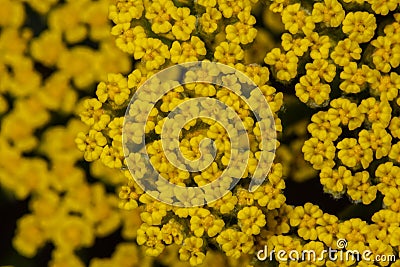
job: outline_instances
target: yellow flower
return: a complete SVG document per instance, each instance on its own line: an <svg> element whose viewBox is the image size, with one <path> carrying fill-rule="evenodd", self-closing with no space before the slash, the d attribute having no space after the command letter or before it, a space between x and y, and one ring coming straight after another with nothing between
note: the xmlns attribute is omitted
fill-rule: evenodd
<svg viewBox="0 0 400 267"><path fill-rule="evenodd" d="M231 191L228 192L228 193L221 198L213 202L208 203L208 206L220 212L222 213L220 214L227 214L231 212L235 207L235 204L236 206L238 200L236 196L233 195Z"/></svg>
<svg viewBox="0 0 400 267"><path fill-rule="evenodd" d="M184 8L177 8L172 10L171 16L175 21L172 27L172 33L176 38L177 40L181 40L185 41L189 39L191 34L195 27L196 23L196 18L194 15L190 15L190 9L186 7L182 7Z"/></svg>
<svg viewBox="0 0 400 267"><path fill-rule="evenodd" d="M69 215L67 216L62 216L59 220L52 236L53 241L55 245L63 249L71 251L83 247L89 247L93 245L94 241L94 234L92 225L87 223L84 219L76 216Z"/></svg>
<svg viewBox="0 0 400 267"><path fill-rule="evenodd" d="M362 149L366 149L371 148L375 151L375 157L378 159L388 155L391 148L391 143L392 139L391 135L387 133L385 129L378 124L374 124L372 131L368 131L364 129L360 132L358 136L359 136L358 141Z"/></svg>
<svg viewBox="0 0 400 267"><path fill-rule="evenodd" d="M332 82L336 75L336 67L334 64L330 64L326 59L316 59L311 63L307 63L306 66L307 76L318 77L323 80L327 82Z"/></svg>
<svg viewBox="0 0 400 267"><path fill-rule="evenodd" d="M83 109L79 114L82 121L89 126L91 126L95 129L99 131L104 129L109 122L110 121L110 117L107 113L106 115L105 112L102 108L102 103L96 99L94 98L92 99L88 99L83 102Z"/></svg>
<svg viewBox="0 0 400 267"><path fill-rule="evenodd" d="M389 158L394 160L398 162L400 162L400 142L399 142L395 144L391 147L389 154Z"/></svg>
<svg viewBox="0 0 400 267"><path fill-rule="evenodd" d="M360 163L365 170L373 160L373 152L371 148L363 149L360 144L358 144L357 140L353 138L345 138L335 146L339 149L338 156L342 163L348 167L353 168L359 168Z"/></svg>
<svg viewBox="0 0 400 267"><path fill-rule="evenodd" d="M94 130L90 130L88 134L86 135L82 132L80 132L75 140L79 150L83 152L84 152L84 156L85 160L90 161L94 161L100 158L100 156L103 150L103 147L107 144L107 140L106 139L101 132L96 131Z"/></svg>
<svg viewBox="0 0 400 267"><path fill-rule="evenodd" d="M159 227L153 226L149 226L146 224L142 224L140 228L137 231L137 236L136 240L139 245L144 245L146 248L145 253L146 251L146 255L152 256L156 256L160 255L163 251L165 246L162 243L162 232L161 232Z"/></svg>
<svg viewBox="0 0 400 267"><path fill-rule="evenodd" d="M330 36L324 35L320 36L317 32L312 32L312 33L306 36L306 37L311 43L311 50L310 55L312 59L327 59L329 56L329 52L331 45L331 41L329 37Z"/></svg>
<svg viewBox="0 0 400 267"><path fill-rule="evenodd" d="M128 87L127 79L121 74L112 74L108 74L108 78L106 83L102 82L98 83L96 94L99 100L103 103L109 99L117 105L121 105L128 100L130 95L130 91Z"/></svg>
<svg viewBox="0 0 400 267"><path fill-rule="evenodd" d="M189 261L190 265L192 266L196 266L202 264L205 258L205 254L202 251L203 243L203 239L196 237L192 236L185 239L182 246L179 250L180 259L184 261Z"/></svg>
<svg viewBox="0 0 400 267"><path fill-rule="evenodd" d="M183 225L173 219L170 219L167 223L162 226L161 233L162 231L163 240L166 244L170 244L175 243L179 245L181 245L183 241Z"/></svg>
<svg viewBox="0 0 400 267"><path fill-rule="evenodd" d="M398 89L400 86L400 75L394 72L390 72L390 74L384 75L383 75L378 71L377 71L372 72L376 75L376 79L373 79L371 84L371 88L370 90L371 94L375 96L379 96L381 101L386 101L384 100L390 101L394 100L398 95Z"/></svg>
<svg viewBox="0 0 400 267"><path fill-rule="evenodd" d="M378 36L377 39L371 41L371 43L375 48L372 54L372 59L375 66L377 70L387 73L390 71L391 67L396 68L400 65L400 44L393 41L391 37L383 36Z"/></svg>
<svg viewBox="0 0 400 267"><path fill-rule="evenodd" d="M238 61L239 61L243 60L244 56L244 52L240 46L241 45L234 43L222 42L215 48L214 57L218 62L226 64L234 64Z"/></svg>
<svg viewBox="0 0 400 267"><path fill-rule="evenodd" d="M349 38L344 39L338 42L330 56L337 65L345 67L349 65L352 59L357 60L361 59L361 54L362 50L358 42L354 41Z"/></svg>
<svg viewBox="0 0 400 267"><path fill-rule="evenodd" d="M301 57L306 52L308 48L311 44L309 40L306 38L293 38L293 35L292 35L288 33L283 33L281 37L282 41L281 44L285 51L288 51L293 50L296 56Z"/></svg>
<svg viewBox="0 0 400 267"><path fill-rule="evenodd" d="M389 124L391 119L391 115L392 109L390 105L387 101L379 101L372 97L370 97L370 98L362 100L359 106L359 108L360 112L366 115L366 117L370 123L379 125L383 128L386 128Z"/></svg>
<svg viewBox="0 0 400 267"><path fill-rule="evenodd" d="M345 12L343 9L341 4L336 0L324 0L324 2L322 3L316 3L313 5L312 14L312 18L315 23L323 22L327 25L331 27L338 27L342 22L345 16Z"/></svg>
<svg viewBox="0 0 400 267"><path fill-rule="evenodd" d="M266 224L265 216L262 212L261 210L254 206L250 207L245 207L238 212L237 216L239 220L238 223L241 228L242 231L248 235L256 235L260 233L260 229Z"/></svg>
<svg viewBox="0 0 400 267"><path fill-rule="evenodd" d="M213 33L217 30L218 26L218 22L222 17L222 13L215 8L211 7L207 7L205 13L203 13L199 20L201 26L203 31L208 34Z"/></svg>
<svg viewBox="0 0 400 267"><path fill-rule="evenodd" d="M176 63L181 63L186 62L195 61L199 60L200 56L205 56L206 54L206 50L204 42L199 38L196 36L192 36L190 42L191 43L187 42L179 43L178 41L174 41L170 50L171 58L171 62Z"/></svg>
<svg viewBox="0 0 400 267"><path fill-rule="evenodd" d="M390 123L389 128L392 136L396 138L399 138L400 136L400 118L398 117L393 117Z"/></svg>
<svg viewBox="0 0 400 267"><path fill-rule="evenodd" d="M347 193L351 198L353 200L359 202L359 201L366 205L370 204L376 197L377 187L371 184L369 174L366 170L362 172L358 172L352 177L351 182L352 183L348 183Z"/></svg>
<svg viewBox="0 0 400 267"><path fill-rule="evenodd" d="M336 120L337 121L330 121L329 118L330 117L328 112L324 111L322 111L315 113L311 118L311 122L307 127L308 132L314 137L315 137L322 141L327 140L335 141L340 136L342 132L342 128L339 125L340 121Z"/></svg>
<svg viewBox="0 0 400 267"><path fill-rule="evenodd" d="M357 63L353 62L350 62L346 67L345 65L343 70L340 74L340 79L344 80L339 86L340 89L346 93L358 93L363 90L365 89L367 83L367 79L370 74L371 70L367 65L362 65L361 68L357 68Z"/></svg>
<svg viewBox="0 0 400 267"><path fill-rule="evenodd" d="M301 9L301 5L300 3L296 3L296 4L289 5L283 9L282 14L282 21L285 26L285 29L289 31L291 34L295 34L299 32L299 31L303 31L306 35L310 33L314 30L315 26L315 25L311 16L308 16L305 10Z"/></svg>
<svg viewBox="0 0 400 267"><path fill-rule="evenodd" d="M122 143L115 140L114 139L111 146L107 145L105 145L100 156L101 161L107 166L111 168L115 168L118 169L122 168L124 157L122 149Z"/></svg>
<svg viewBox="0 0 400 267"><path fill-rule="evenodd" d="M164 33L168 33L172 28L171 19L171 15L175 12L177 8L171 0L156 0L158 1L147 2L145 9L146 10L145 15L146 19L148 19L151 24L151 28L153 32L157 34Z"/></svg>
<svg viewBox="0 0 400 267"><path fill-rule="evenodd" d="M322 217L317 221L318 226L316 228L318 235L318 239L323 242L329 247L333 247L335 241L334 239L339 231L338 226L338 219L335 215L331 215L327 213L324 213Z"/></svg>
<svg viewBox="0 0 400 267"><path fill-rule="evenodd" d="M278 79L284 81L289 81L294 78L297 74L297 70L298 58L293 51L290 51L285 54L283 54L279 48L274 48L268 53L264 59L264 62L269 65L273 66Z"/></svg>
<svg viewBox="0 0 400 267"><path fill-rule="evenodd" d="M190 220L190 227L196 237L202 237L204 234L206 231L209 237L213 237L217 235L223 228L225 224L223 220L216 218L214 215L210 214L209 215L201 217L202 216L192 216Z"/></svg>
<svg viewBox="0 0 400 267"><path fill-rule="evenodd" d="M226 33L226 39L232 42L236 43L247 44L253 42L257 34L257 30L252 26L256 23L256 20L254 16L247 12L239 12L238 17L239 21L232 25L227 25L225 29Z"/></svg>
<svg viewBox="0 0 400 267"><path fill-rule="evenodd" d="M317 206L307 202L304 206L299 206L295 207L291 214L289 215L290 219L290 225L293 226L298 227L298 235L306 240L317 240L317 232L315 228L318 220L320 220L323 215L322 210Z"/></svg>
<svg viewBox="0 0 400 267"><path fill-rule="evenodd" d="M54 66L59 58L61 54L66 48L62 41L62 37L60 33L53 31L45 31L37 38L33 40L30 48L33 58L41 62L46 66Z"/></svg>
<svg viewBox="0 0 400 267"><path fill-rule="evenodd" d="M363 122L365 117L363 113L362 114L356 104L347 99L343 98L339 98L331 101L330 103L331 107L328 111L329 117L329 121L337 123L338 122L344 125L348 125L349 130L353 130L361 126Z"/></svg>
<svg viewBox="0 0 400 267"><path fill-rule="evenodd" d="M369 227L366 222L358 218L354 218L347 220L339 224L339 234L338 232L337 238L344 238L348 243L346 249L353 249L364 248L366 240L366 235L367 235L369 231Z"/></svg>
<svg viewBox="0 0 400 267"><path fill-rule="evenodd" d="M383 200L384 205L390 209L396 212L400 212L400 189L392 187L393 188L389 188L385 193L385 196ZM396 239L392 237L391 236L391 241L390 239L391 244L398 244L398 241L395 241ZM398 233L396 233L396 237L398 237Z"/></svg>
<svg viewBox="0 0 400 267"><path fill-rule="evenodd" d="M252 236L246 235L245 233L231 229L226 229L217 236L216 241L221 245L222 249L228 257L232 257L233 258L238 259L241 255L246 254L253 248L253 240Z"/></svg>
<svg viewBox="0 0 400 267"><path fill-rule="evenodd" d="M328 192L335 196L336 197L340 197L345 191L345 181L348 179L352 179L352 175L350 171L343 166L339 166L338 169L336 169L332 170L331 168L327 167L323 168L320 173L320 181L321 183L324 187L324 191Z"/></svg>
<svg viewBox="0 0 400 267"><path fill-rule="evenodd" d="M371 4L371 7L373 11L377 14L383 15L387 15L390 11L394 11L397 7L398 6L398 2L394 0L386 0L382 1L374 0L368 0L368 3Z"/></svg>
<svg viewBox="0 0 400 267"><path fill-rule="evenodd" d="M300 78L300 82L296 84L295 88L296 90L296 95L302 102L310 104L322 105L325 101L329 100L329 94L331 90L330 86L321 82L319 77L317 77L306 75Z"/></svg>
<svg viewBox="0 0 400 267"><path fill-rule="evenodd" d="M27 257L32 257L36 254L37 250L45 244L46 238L44 234L44 230L40 225L40 219L33 215L24 215L17 223L17 230L13 240L13 245L18 251L18 252Z"/></svg>
<svg viewBox="0 0 400 267"><path fill-rule="evenodd" d="M158 68L165 63L165 60L170 58L169 50L167 45L163 44L161 40L153 38L144 38L136 41L137 48L134 54L135 59L142 59L145 63L146 69L150 71Z"/></svg>
<svg viewBox="0 0 400 267"><path fill-rule="evenodd" d="M143 0L132 0L128 1L124 0L119 0L114 4L110 4L109 9L109 19L111 19L115 24L129 22L133 19L140 19L144 10Z"/></svg>
<svg viewBox="0 0 400 267"><path fill-rule="evenodd" d="M118 24L111 28L111 34L118 37L115 39L116 46L124 52L131 54L134 54L138 49L136 43L141 41L142 40L147 37L147 36L143 27L141 26L136 26L132 28L131 27L130 23L121 23L123 24Z"/></svg>
<svg viewBox="0 0 400 267"><path fill-rule="evenodd" d="M398 187L398 183L400 167L394 165L393 162L387 162L379 165L375 172L375 175L379 183L377 186L379 191L383 193L385 195L391 188L395 188Z"/></svg>
<svg viewBox="0 0 400 267"><path fill-rule="evenodd" d="M375 33L375 29L377 28L376 19L374 15L367 12L356 11L358 12L349 12L343 21L342 28L343 32L348 35L350 39L355 41L359 43L364 43L370 41L373 37Z"/></svg>
<svg viewBox="0 0 400 267"><path fill-rule="evenodd" d="M335 156L335 152L336 148L332 141L325 140L321 141L313 137L308 140L304 142L302 149L303 154L304 152L304 159L312 164L313 164L313 168L319 170L326 166L329 167L333 167L335 164L333 160Z"/></svg>

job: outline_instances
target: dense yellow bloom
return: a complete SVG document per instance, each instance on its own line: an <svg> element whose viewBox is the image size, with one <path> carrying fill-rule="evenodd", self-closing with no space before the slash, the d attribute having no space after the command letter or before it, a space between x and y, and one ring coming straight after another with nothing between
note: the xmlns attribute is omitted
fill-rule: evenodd
<svg viewBox="0 0 400 267"><path fill-rule="evenodd" d="M296 84L296 95L302 102L307 103L314 103L317 105L321 105L329 99L329 94L331 90L330 86L321 82L319 77L305 75L300 78L300 83Z"/></svg>
<svg viewBox="0 0 400 267"><path fill-rule="evenodd" d="M85 5L75 3L59 14L71 16L71 22L62 22L52 18L51 27L62 32L32 41L31 50L36 52L35 59L48 66L56 65L67 78L54 81L55 86L71 83L82 90L102 77L96 91L97 99L82 100L80 116L89 129L80 129L76 142L87 161L96 161L111 168L126 169L122 140L123 112L131 95L153 74L173 64L201 60L215 61L233 66L251 78L263 94L245 93L242 79L222 77L222 85L234 89L237 94L212 84L189 84L177 87L161 97L152 109L148 119L144 113L144 106L154 95L149 91L140 99L141 107L127 113L137 121L126 123L126 133L133 148L144 140L137 129L144 123L147 154L155 169L169 182L183 186L202 186L217 180L231 159L230 140L225 128L207 117L188 121L179 134L179 149L185 157L192 160L200 157L199 143L207 137L215 140L216 159L204 170L194 173L175 168L165 155L160 137L168 113L189 99L202 96L217 99L233 108L243 122L250 141L250 153L246 169L239 179L238 186L216 201L194 208L176 208L156 201L144 192L126 170L128 184L121 187L119 207L132 210L130 215L114 215L115 199L106 197L101 192L81 186L83 175L72 166L77 156L70 157L71 183L59 182L33 183L27 188L19 189L19 197L26 197L30 192L43 191L48 184L68 191L68 208L85 214L96 236L112 232L121 222L123 238L136 240L147 255L158 256L157 262L169 266L175 264L171 253L192 265L209 264L210 244L237 261L231 266L245 266L261 246L266 244L275 249L313 249L319 252L326 246L335 247L337 238L347 238L350 248L371 249L373 253L396 252L399 222L381 222L400 210L398 175L400 148L398 140L400 123L397 119L399 77L394 70L400 65L399 15L395 13L394 22L383 25L381 16L397 8L393 1L354 1L326 0L308 4L284 0L268 1L266 7L253 0L173 1L169 0L116 0L110 6L109 17L115 24L111 30L117 46L136 60L134 69L108 71L108 78L98 67L90 69L86 61L95 61L97 54L78 49L72 51L59 45L59 35L73 45L83 38L100 38L102 31L92 34L96 21L85 12L81 23L74 12ZM378 190L383 196L385 210L394 212L380 220L375 217L370 225L359 219L341 220L310 203L298 207L285 204L285 179L295 179L307 172L304 176L318 175L325 191L337 198L347 195L353 202L368 205L374 201ZM307 104L307 120L292 130L283 131L284 138L297 138L296 142L282 145L266 181L251 193L247 187L261 157L262 131L251 109L240 97L243 93L255 103L262 94L270 104L274 117L276 131L281 132L286 120L281 123L279 112L290 108L291 96ZM37 121L33 121L28 134L16 130L17 135L27 139L19 145L26 151L34 147L37 140L31 138L35 130L48 121L47 107L54 109L64 104L60 101L53 105L47 104L32 110L45 110ZM93 267L108 266L124 266L128 249L118 249L110 259L93 261ZM345 262L306 260L302 262L278 263L282 266L345 266ZM145 178L145 166L140 156L132 153L128 158L135 166L134 177ZM271 31L281 35L281 47L261 35L270 34L260 27L276 23ZM268 8L277 16L273 23L255 21ZM174 198L197 204L197 197L189 194L174 196L173 192L160 192ZM54 43L55 47L47 60L39 48L46 43ZM14 95L30 95L41 82L40 77L21 94L14 88ZM132 248L134 264L146 264L146 259L135 259L140 252ZM193 105L185 110L183 115L195 113L199 107ZM35 73L33 64L25 64L26 73ZM115 65L104 57L97 65ZM50 213L57 198L48 197ZM8 140L17 140L11 130L6 130ZM60 95L74 97L68 88ZM286 167L289 163L299 168L295 172ZM46 154L55 154L48 146L44 150ZM259 62L260 54L268 68ZM96 198L87 197L89 192L96 194ZM208 79L205 74L193 78ZM282 34L275 29L289 31ZM27 33L25 44L31 38ZM151 86L169 86L155 83ZM105 12L99 6L98 13ZM50 216L37 211L43 217ZM163 188L157 184L154 189ZM104 208L98 204L104 201Z"/></svg>

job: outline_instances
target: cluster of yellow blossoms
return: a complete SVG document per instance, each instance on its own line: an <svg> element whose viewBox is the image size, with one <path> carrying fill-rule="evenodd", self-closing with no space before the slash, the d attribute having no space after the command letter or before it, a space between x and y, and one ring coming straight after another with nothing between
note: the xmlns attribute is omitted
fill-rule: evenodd
<svg viewBox="0 0 400 267"><path fill-rule="evenodd" d="M296 261L283 261L275 258L270 262L259 261L255 254L267 246L269 251L295 251L314 250L318 255L326 248L338 249L337 239L346 239L348 250L371 251L371 257L386 255L400 256L400 98L398 94L400 79L397 69L400 64L400 15L396 13L400 2L393 0L325 0L316 2L287 0L91 0L69 1L45 0L0 0L0 186L19 200L27 200L29 211L17 223L13 246L24 257L34 257L49 243L53 247L49 266L98 267L121 266L263 266L400 266L400 261L340 261L325 257L321 260L307 258ZM189 159L199 158L199 145L204 138L214 139L217 149L217 159L203 172L192 173L171 167L163 151L159 137L167 114L184 101L196 97L208 97L220 100L233 108L242 119L249 137L251 150L246 171L235 188L218 200L199 207L181 208L156 201L140 188L127 169L123 151L122 131L125 111L133 94L150 76L171 65L203 59L228 64L250 77L262 92L274 115L276 129L284 139L297 138L283 144L277 143L276 159L265 182L254 193L248 190L249 181L257 163L262 140L259 126L248 106L233 92L208 84L190 84L174 88L154 105L146 124L147 149L152 164L169 181L182 186L205 185L217 179L228 165L230 142L226 130L216 121L198 118L185 125L180 143L181 152ZM286 176L300 182L318 175L325 192L336 198L348 197L358 207L372 204L380 208L365 221L359 218L345 218L324 212L315 202L297 206L287 204L284 194ZM107 237L116 238L118 244L102 258L87 255L88 248L96 250L96 244ZM308 119L286 125L280 119L291 105L312 114ZM142 140L133 127L129 133L133 142ZM281 35L281 44L274 44L272 34ZM144 166L138 165L134 175L141 176ZM14 262L0 259L0 265Z"/></svg>

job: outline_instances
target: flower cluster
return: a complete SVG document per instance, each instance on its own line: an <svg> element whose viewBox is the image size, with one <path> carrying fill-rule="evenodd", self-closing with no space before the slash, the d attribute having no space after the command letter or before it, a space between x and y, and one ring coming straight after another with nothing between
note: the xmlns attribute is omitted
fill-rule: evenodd
<svg viewBox="0 0 400 267"><path fill-rule="evenodd" d="M141 125L130 121L123 125L123 115L131 98L137 90L147 90L151 100L150 86L140 87L148 78L162 69L177 63L205 60L210 60L226 64L249 76L258 87L269 104L274 118L277 132L283 130L277 113L283 104L283 94L278 92L269 82L269 68L256 64L249 65L247 61L256 61L256 56L248 55L246 60L244 48L260 46L257 36L256 20L252 12L257 1L199 1L195 3L178 3L168 0L146 1L133 1L117 0L110 8L109 17L115 24L111 30L117 46L136 60L135 68L126 76L120 73L109 74L106 80L98 85L95 98L87 99L80 114L82 120L90 129L76 137L77 146L84 152L86 161L99 162L113 169L126 169L128 159L134 166L132 172L124 171L129 183L120 192L120 207L130 210L140 209L140 217L143 222L137 234L137 243L144 247L147 255L158 256L171 246L178 245L182 247L178 251L180 259L194 265L203 264L210 244L217 244L228 257L250 259L257 247L256 238L268 223L268 214L277 212L286 201L282 191L286 187L282 177L282 164L275 162L266 182L251 194L246 189L258 163L262 146L260 126L249 106L235 93L220 86L202 83L190 83L177 87L165 94L159 102L155 103L147 119L144 110L129 110L129 115L139 121L145 121L146 147L150 162L162 177L177 185L185 186L203 186L219 178L228 165L231 157L230 137L224 127L218 121L205 118L198 118L188 122L184 127L179 142L181 152L187 159L194 160L200 156L199 145L204 138L213 138L216 148L215 161L203 171L193 173L176 168L167 158L160 137L167 115L179 105L192 98L205 97L218 100L233 108L243 123L251 142L249 159L247 167L235 189L222 198L196 208L181 208L156 201L144 192L131 175L139 179L147 173L140 157L130 154L129 159L124 158L123 144L121 140L123 126L129 142L138 144L143 141L137 128ZM235 76L223 75L220 82L230 88L241 88L242 84ZM195 203L196 197L176 195L179 200ZM207 108L206 103L203 107L192 106L184 113L196 114L198 108ZM192 80L196 77L186 77Z"/></svg>
<svg viewBox="0 0 400 267"><path fill-rule="evenodd" d="M395 238L386 238L390 234L397 235L399 224L399 212L397 172L400 148L396 141L400 135L396 127L400 124L396 117L400 103L397 99L399 80L395 70L398 66L398 15L393 15L393 21L382 26L383 32L377 33L380 21L376 16L386 16L397 8L397 4L376 2L324 0L311 4L296 3L296 1L268 1L266 6L250 0L233 1L221 0L216 1L176 2L167 0L147 1L116 0L110 7L109 17L114 23L111 33L116 37L116 46L136 60L135 68L126 76L115 72L97 86L96 97L85 101L80 117L91 129L78 135L76 142L88 161L101 161L104 165L116 169L125 169L126 165L121 143L123 115L133 95L148 78L162 69L177 63L204 60L209 60L229 65L248 75L262 91L274 114L277 132L283 131L278 115L283 103L283 95L277 84L294 88L293 93L285 91L288 103L293 100L292 94L315 111L310 122L303 121L288 128L298 140L278 148L276 160L265 182L254 193L246 190L246 177L251 176L258 161L257 154L260 144L260 130L248 108L237 95L217 86L202 84L191 84L177 87L163 96L145 119L142 110L129 110L129 114L146 122L146 148L152 165L167 180L181 186L205 185L217 179L229 162L229 139L224 128L215 121L201 118L186 123L179 141L182 154L190 160L198 158L200 141L206 137L214 139L217 149L216 161L201 173L192 173L174 168L165 155L159 138L167 114L180 104L194 97L208 97L217 99L234 108L246 126L252 149L246 172L237 186L219 200L193 208L178 208L155 200L148 196L132 177L143 177L145 167L139 158L129 158L129 162L136 162L134 173L124 170L128 182L120 193L120 207L132 210L140 210L141 225L137 233L137 243L143 247L147 255L158 256L174 245L179 245L179 258L193 266L203 263L210 246L216 246L230 258L242 259L248 264L256 264L254 253L265 244L274 251L312 249L318 252L329 247L335 248L337 239L346 238L349 249L371 249L374 255L396 253L399 245ZM295 207L285 204L286 199L282 192L285 187L283 176L292 174L299 181L310 178L318 173L325 192L339 198L345 194L356 203L367 205L375 201L379 194L383 195L383 209L375 213L370 224L358 218L340 220L337 216L325 213L316 205L309 203ZM266 17L281 18L282 26L265 18L265 23L278 31L282 28L287 31L281 35L281 47L274 47L256 23L256 15L261 13ZM325 257L322 261L280 262L280 266L323 266L337 266L337 262ZM132 124L126 129L132 142L139 144L143 138L134 130L138 125ZM248 51L261 48L269 51L264 58L265 68L259 57ZM303 151L305 161L296 160L290 150ZM286 165L292 163L300 168L299 172ZM195 196L182 196L189 201L196 201Z"/></svg>

